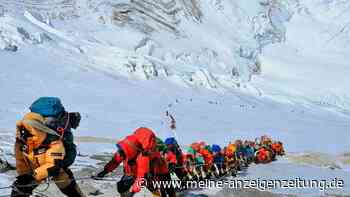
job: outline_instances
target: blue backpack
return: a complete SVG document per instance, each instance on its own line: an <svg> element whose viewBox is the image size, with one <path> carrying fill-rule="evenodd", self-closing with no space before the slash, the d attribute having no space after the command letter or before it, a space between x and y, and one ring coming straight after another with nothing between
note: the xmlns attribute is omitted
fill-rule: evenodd
<svg viewBox="0 0 350 197"><path fill-rule="evenodd" d="M253 158L255 154L254 148L250 147L251 146L246 146L244 149L244 153L247 158Z"/></svg>
<svg viewBox="0 0 350 197"><path fill-rule="evenodd" d="M40 97L40 98L33 102L31 106L30 107L31 112L37 113L43 116L44 117L57 117L62 113L65 111L60 99L56 97Z"/></svg>
<svg viewBox="0 0 350 197"><path fill-rule="evenodd" d="M166 139L164 143L167 145L178 145L178 144L175 138L174 137L170 137Z"/></svg>
<svg viewBox="0 0 350 197"><path fill-rule="evenodd" d="M219 145L215 144L213 144L211 148L212 150L212 152L217 152L217 153L221 151L221 147Z"/></svg>

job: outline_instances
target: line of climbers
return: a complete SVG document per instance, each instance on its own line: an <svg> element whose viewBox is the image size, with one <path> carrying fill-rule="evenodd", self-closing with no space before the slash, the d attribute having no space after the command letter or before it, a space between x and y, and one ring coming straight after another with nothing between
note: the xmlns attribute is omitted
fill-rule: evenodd
<svg viewBox="0 0 350 197"><path fill-rule="evenodd" d="M155 181L170 181L173 174L184 183L188 180L200 180L228 175L236 176L237 172L251 163L267 163L274 160L277 155L284 155L282 142L273 142L268 136L262 136L260 140L252 141L245 141L237 140L223 148L218 145L209 145L204 142L197 142L190 145L185 152L181 148L175 138L168 138L163 141L150 129L141 127L137 129L130 135L116 143L117 150L112 158L97 175L91 177L95 179L100 179L117 168L123 162L124 173L117 185L117 189L121 196L131 196L139 191L145 186L156 196L176 196L175 188L171 187L165 188L158 188L152 184L146 184ZM39 184L48 179L52 179L64 195L70 197L80 197L84 196L76 182L73 174L69 167L74 163L77 153L73 138L72 129L76 129L79 125L81 117L79 113L66 111L58 98L50 97L42 97L35 101L30 108L31 112L25 115L22 120L16 123L17 130L15 146L16 168L18 175L13 185L11 196L24 197L29 197Z"/></svg>
<svg viewBox="0 0 350 197"><path fill-rule="evenodd" d="M228 175L236 176L238 171L252 163L268 163L276 159L276 155L284 155L284 151L283 144L278 141L274 142L267 136L262 136L260 140L252 141L245 141L237 140L223 148L216 144L208 145L204 142L196 142L191 144L185 153L181 148L175 138L171 137L166 139L164 142L159 138L156 137L153 131L147 128L138 128L134 133L116 143L117 150L112 159L105 165L104 169L92 178L98 179L103 177L117 168L123 162L124 175L117 184L118 192L123 196L129 196L140 191L143 184L152 192L154 196L176 196L175 189L170 187L164 188L157 188L151 184L155 181L171 181L171 174L175 174L178 179L183 183L187 181L210 179L214 177L217 178ZM185 184L182 189L186 189Z"/></svg>

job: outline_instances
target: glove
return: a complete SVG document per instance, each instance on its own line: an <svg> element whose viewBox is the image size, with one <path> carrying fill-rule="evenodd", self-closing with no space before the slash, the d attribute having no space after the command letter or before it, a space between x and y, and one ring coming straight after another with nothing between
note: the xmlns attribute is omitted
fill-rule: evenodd
<svg viewBox="0 0 350 197"><path fill-rule="evenodd" d="M102 178L105 177L106 173L107 174L109 173L107 172L104 170L100 172L96 175L91 176L91 178L96 179L97 180Z"/></svg>
<svg viewBox="0 0 350 197"><path fill-rule="evenodd" d="M31 175L33 174L25 174L17 177L17 180L13 183L13 187L14 187L21 193L31 194L33 189L39 184L35 181L35 178Z"/></svg>
<svg viewBox="0 0 350 197"><path fill-rule="evenodd" d="M134 181L134 177L132 176L125 175L120 179L121 180L117 182L117 190L119 193L123 193L128 192L132 185L133 185Z"/></svg>
<svg viewBox="0 0 350 197"><path fill-rule="evenodd" d="M144 178L136 178L136 179L131 188L131 192L134 193L136 193L141 191L141 189L145 183L145 182Z"/></svg>
<svg viewBox="0 0 350 197"><path fill-rule="evenodd" d="M24 174L17 177L17 182L22 183L31 183L35 182L35 178L34 178L32 173L28 173L30 174Z"/></svg>

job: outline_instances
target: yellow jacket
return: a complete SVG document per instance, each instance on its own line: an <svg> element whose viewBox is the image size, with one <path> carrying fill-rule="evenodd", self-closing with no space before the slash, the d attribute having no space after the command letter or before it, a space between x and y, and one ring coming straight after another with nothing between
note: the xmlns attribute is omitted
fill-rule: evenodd
<svg viewBox="0 0 350 197"><path fill-rule="evenodd" d="M65 153L64 145L59 137L55 132L44 125L44 118L38 114L34 113L28 113L22 120L17 122L16 125L17 128L16 135L15 152L17 173L20 175L28 173L33 173L34 178L38 181L40 181L48 177L50 171L59 170L58 162L64 159ZM50 140L48 143L44 143L49 133L53 135L57 135L54 140Z"/></svg>

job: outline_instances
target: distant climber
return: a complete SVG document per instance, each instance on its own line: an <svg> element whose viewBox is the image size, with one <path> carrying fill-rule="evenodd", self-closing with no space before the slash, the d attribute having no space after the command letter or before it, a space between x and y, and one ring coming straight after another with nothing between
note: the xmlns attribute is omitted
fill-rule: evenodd
<svg viewBox="0 0 350 197"><path fill-rule="evenodd" d="M170 118L170 128L173 130L177 129L176 128L176 121L173 115L169 113L171 112L167 111L166 112L166 116Z"/></svg>
<svg viewBox="0 0 350 197"><path fill-rule="evenodd" d="M225 159L224 152L221 148L220 145L214 144L213 144L211 148L213 154L214 168L214 172L216 177L219 177L224 175L225 173Z"/></svg>
<svg viewBox="0 0 350 197"><path fill-rule="evenodd" d="M285 155L285 151L283 145L283 143L279 141L275 142L274 141L271 145L271 149L277 154L275 155L279 155L281 156Z"/></svg>

